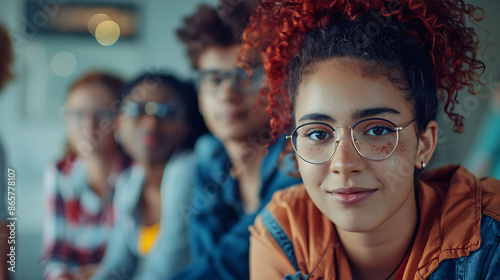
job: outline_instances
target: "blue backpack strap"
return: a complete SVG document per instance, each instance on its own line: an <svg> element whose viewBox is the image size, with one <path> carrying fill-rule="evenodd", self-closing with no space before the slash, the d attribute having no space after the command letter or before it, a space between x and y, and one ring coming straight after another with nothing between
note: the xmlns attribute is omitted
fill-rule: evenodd
<svg viewBox="0 0 500 280"><path fill-rule="evenodd" d="M264 208L261 213L262 221L268 231L282 249L285 254L296 271L300 271L297 263L292 242L283 230L272 214L268 210L267 208Z"/></svg>

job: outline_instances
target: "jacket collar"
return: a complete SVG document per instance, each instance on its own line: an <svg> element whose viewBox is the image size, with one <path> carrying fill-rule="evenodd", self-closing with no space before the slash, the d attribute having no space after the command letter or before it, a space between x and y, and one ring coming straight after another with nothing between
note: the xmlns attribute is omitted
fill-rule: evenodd
<svg viewBox="0 0 500 280"><path fill-rule="evenodd" d="M440 262L444 260L463 257L478 249L480 245L481 202L482 190L478 180L463 167L450 165L431 171L423 177L418 190L419 204L421 216L419 231L415 241L414 248L423 248L423 250L412 250L406 271L416 271L421 278L426 279L438 266Z"/></svg>

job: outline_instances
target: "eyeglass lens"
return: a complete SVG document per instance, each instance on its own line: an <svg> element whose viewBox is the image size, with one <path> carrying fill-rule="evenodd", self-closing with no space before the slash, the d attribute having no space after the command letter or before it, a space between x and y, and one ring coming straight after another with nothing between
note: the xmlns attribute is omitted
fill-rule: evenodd
<svg viewBox="0 0 500 280"><path fill-rule="evenodd" d="M93 111L77 110L66 110L64 113L66 120L79 124L84 122L86 120L92 118L92 119L97 121L105 119L110 119L111 121L115 115L115 113L111 110L97 110Z"/></svg>
<svg viewBox="0 0 500 280"><path fill-rule="evenodd" d="M219 89L224 80L229 79L232 90L238 93L247 94L256 93L258 90L262 81L263 75L261 67L255 68L250 76L246 70L242 68L237 67L230 71L216 70L202 70L198 72L196 85L199 92L213 93L218 92Z"/></svg>
<svg viewBox="0 0 500 280"><path fill-rule="evenodd" d="M156 116L156 117L164 119L172 119L176 118L178 114L177 115L178 110L174 105L166 103L162 103L150 102L144 104L133 102L129 102L124 105L123 110L124 114L132 118L136 118L140 117L145 114L152 116Z"/></svg>
<svg viewBox="0 0 500 280"><path fill-rule="evenodd" d="M356 149L363 157L374 160L381 160L386 158L392 154L398 142L398 131L395 125L387 121L376 119L358 122L352 130L352 141ZM323 123L310 123L298 127L293 133L292 138L294 149L301 158L312 163L322 163L328 161L335 151L337 138L335 130Z"/></svg>

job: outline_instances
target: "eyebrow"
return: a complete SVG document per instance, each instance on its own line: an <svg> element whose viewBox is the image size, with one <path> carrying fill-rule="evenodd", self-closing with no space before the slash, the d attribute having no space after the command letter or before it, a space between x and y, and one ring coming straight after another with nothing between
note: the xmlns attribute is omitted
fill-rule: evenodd
<svg viewBox="0 0 500 280"><path fill-rule="evenodd" d="M363 119L364 118L371 117L383 114L387 114L398 115L401 113L393 108L385 107L378 107L376 108L372 108L354 111L352 114L352 118L355 120ZM307 114L301 117L297 122L312 121L323 121L332 123L336 122L335 118L325 114L315 113L310 113L312 114Z"/></svg>
<svg viewBox="0 0 500 280"><path fill-rule="evenodd" d="M335 119L325 114L313 113L309 114L307 114L301 117L298 121L298 122L309 121L325 121L334 123L335 121Z"/></svg>
<svg viewBox="0 0 500 280"><path fill-rule="evenodd" d="M400 112L392 108L386 107L375 107L377 108L372 108L354 111L352 114L352 119L357 120L365 118L379 115L384 114L398 115L401 113Z"/></svg>

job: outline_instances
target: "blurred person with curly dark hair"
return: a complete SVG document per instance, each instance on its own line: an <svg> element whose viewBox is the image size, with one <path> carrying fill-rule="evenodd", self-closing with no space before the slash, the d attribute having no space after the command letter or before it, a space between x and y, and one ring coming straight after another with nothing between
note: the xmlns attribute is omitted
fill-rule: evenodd
<svg viewBox="0 0 500 280"><path fill-rule="evenodd" d="M492 178L478 179L462 167L449 165L433 170L424 171L432 157L438 140L436 116L439 110L438 99L444 100L444 111L455 124L454 128L459 134L464 128L463 117L454 111L459 90L465 87L474 95L474 86L484 69L484 64L476 58L479 43L474 28L466 27L466 19L476 22L482 19L482 10L460 0L396 1L320 0L283 0L279 1L262 1L244 34L243 61L252 62L255 51L261 54L270 87L262 94L268 98L272 132L277 135L289 130L303 184L276 193L251 229L250 270L252 279L492 279L500 276L500 182Z"/></svg>
<svg viewBox="0 0 500 280"><path fill-rule="evenodd" d="M238 1L221 1L217 9L202 4L195 13L184 20L184 25L178 32L179 38L186 44L189 57L196 74L200 110L211 134L204 136L197 141L195 151L198 161L195 189L189 224L190 246L193 261L172 279L247 279L249 274L248 256L249 252L249 233L248 228L253 222L257 214L270 199L275 191L299 183L300 180L288 175L288 171L293 170L293 163L290 157L282 166L278 166L281 153L285 149L286 140L283 136L273 144L270 143L269 117L265 110L265 101L257 97L262 84L262 69L257 61L253 62L251 72L237 66L237 61L241 46L241 34L248 21L250 11L256 6L256 1Z"/></svg>

